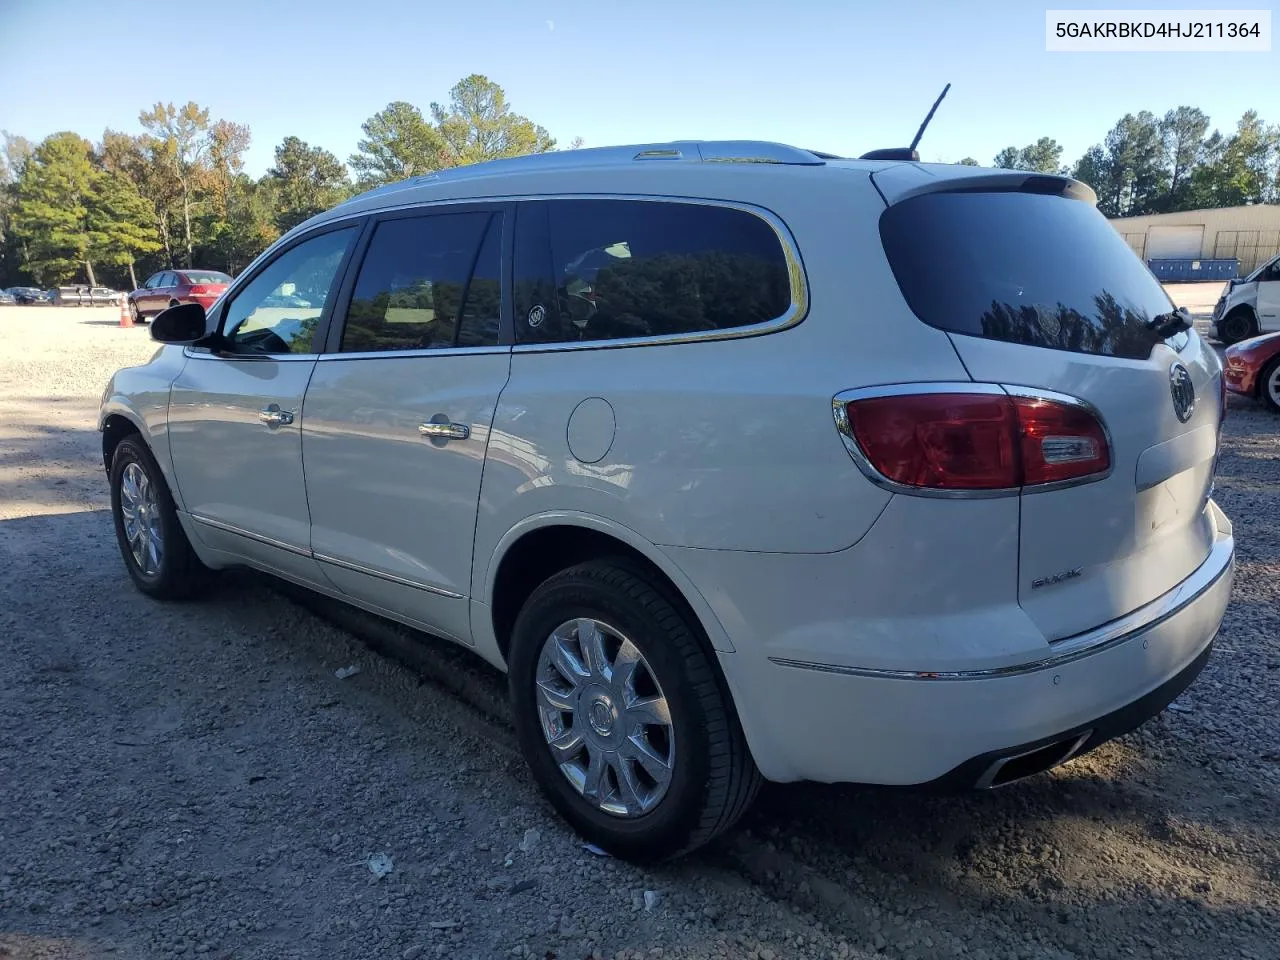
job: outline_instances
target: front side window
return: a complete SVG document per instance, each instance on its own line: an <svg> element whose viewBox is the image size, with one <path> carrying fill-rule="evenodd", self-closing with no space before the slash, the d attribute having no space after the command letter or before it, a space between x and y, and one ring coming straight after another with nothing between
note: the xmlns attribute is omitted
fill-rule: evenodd
<svg viewBox="0 0 1280 960"><path fill-rule="evenodd" d="M225 336L231 341L235 352L253 354L311 353L316 329L327 302L333 294L338 271L346 251L357 232L356 227L348 227L311 238L290 248L259 273L229 304L224 325Z"/></svg>
<svg viewBox="0 0 1280 960"><path fill-rule="evenodd" d="M498 345L499 341L501 213L465 212L390 219L377 224L355 284L341 342L341 352L380 352Z"/></svg>
<svg viewBox="0 0 1280 960"><path fill-rule="evenodd" d="M161 287L161 281L164 277L164 273L158 273L149 278L144 285L144 289L155 289Z"/></svg>
<svg viewBox="0 0 1280 960"><path fill-rule="evenodd" d="M545 224L536 210L520 210L515 265L517 292L516 333L521 342L593 341L710 332L770 322L784 316L792 305L789 267L779 236L765 220L749 212L715 205L675 202L585 199L545 201Z"/></svg>

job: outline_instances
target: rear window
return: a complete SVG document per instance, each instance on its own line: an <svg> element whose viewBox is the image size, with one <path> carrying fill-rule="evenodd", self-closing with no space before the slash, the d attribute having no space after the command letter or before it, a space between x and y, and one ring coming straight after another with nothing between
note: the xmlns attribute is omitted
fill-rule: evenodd
<svg viewBox="0 0 1280 960"><path fill-rule="evenodd" d="M892 206L881 216L880 231L886 254L907 303L923 322L948 332L1047 348L1144 360L1160 337L1145 328L1146 321L1174 307L1158 282L1104 217L1090 203L1043 194L965 192L924 194Z"/></svg>
<svg viewBox="0 0 1280 960"><path fill-rule="evenodd" d="M182 274L190 284L228 284L232 281L229 276L223 273L212 271L187 271Z"/></svg>

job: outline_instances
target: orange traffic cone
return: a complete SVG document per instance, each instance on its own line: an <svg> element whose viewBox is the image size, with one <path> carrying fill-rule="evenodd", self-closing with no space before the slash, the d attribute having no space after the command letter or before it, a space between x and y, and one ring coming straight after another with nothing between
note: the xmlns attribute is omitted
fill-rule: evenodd
<svg viewBox="0 0 1280 960"><path fill-rule="evenodd" d="M120 300L120 306L121 310L119 327L126 328L131 328L134 324L128 307L126 294L122 294Z"/></svg>

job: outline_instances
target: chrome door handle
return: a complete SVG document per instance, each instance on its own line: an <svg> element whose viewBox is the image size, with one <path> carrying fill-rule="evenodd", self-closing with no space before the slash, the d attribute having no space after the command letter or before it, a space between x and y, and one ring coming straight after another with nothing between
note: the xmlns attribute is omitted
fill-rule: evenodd
<svg viewBox="0 0 1280 960"><path fill-rule="evenodd" d="M272 404L258 413L258 419L263 423L269 426L273 427L292 424L294 421L294 416L292 412L281 410L277 404Z"/></svg>
<svg viewBox="0 0 1280 960"><path fill-rule="evenodd" d="M420 423L417 430L422 436L431 438L464 440L469 438L469 427L463 424L448 422L434 422Z"/></svg>

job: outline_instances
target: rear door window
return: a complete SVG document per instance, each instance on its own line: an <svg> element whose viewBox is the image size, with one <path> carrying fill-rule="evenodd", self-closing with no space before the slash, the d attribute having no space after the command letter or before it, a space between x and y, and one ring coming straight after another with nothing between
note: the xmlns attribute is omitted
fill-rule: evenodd
<svg viewBox="0 0 1280 960"><path fill-rule="evenodd" d="M1095 207L1084 202L1052 195L1009 192L959 192L922 194L889 207L881 217L880 232L886 254L907 304L923 322L947 332L1047 348L1144 360L1160 337L1147 329L1147 321L1174 308L1158 281Z"/></svg>
<svg viewBox="0 0 1280 960"><path fill-rule="evenodd" d="M356 280L341 341L341 352L380 352L498 345L500 338L500 252L502 213L475 211L389 219L378 223Z"/></svg>
<svg viewBox="0 0 1280 960"><path fill-rule="evenodd" d="M793 306L788 263L779 235L767 221L747 211L715 205L666 201L571 199L521 204L518 216L515 256L516 337L522 343L597 341L710 332L765 323L783 317Z"/></svg>

